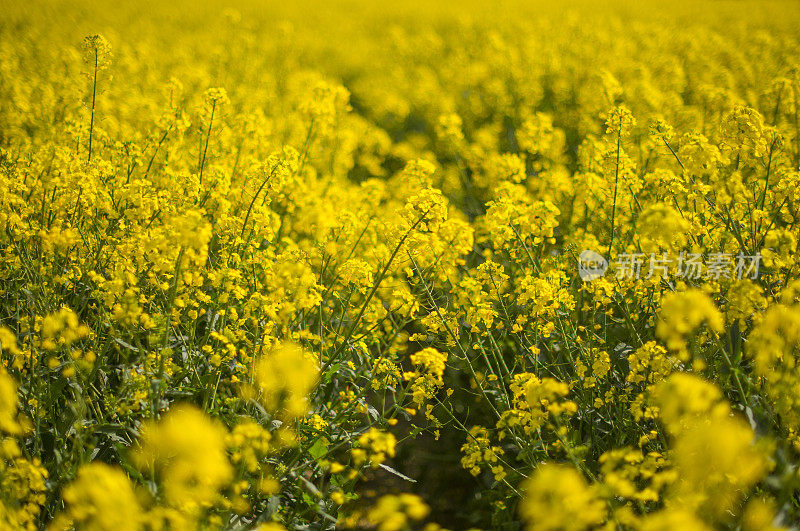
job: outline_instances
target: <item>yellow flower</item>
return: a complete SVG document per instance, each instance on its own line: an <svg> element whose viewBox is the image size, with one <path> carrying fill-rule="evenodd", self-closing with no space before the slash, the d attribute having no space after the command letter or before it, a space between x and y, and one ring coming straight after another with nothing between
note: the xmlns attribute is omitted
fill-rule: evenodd
<svg viewBox="0 0 800 531"><path fill-rule="evenodd" d="M111 46L103 35L95 34L94 35L86 36L83 41L84 57L84 61L93 69L96 64L98 70L104 69L108 67L112 59Z"/></svg>
<svg viewBox="0 0 800 531"><path fill-rule="evenodd" d="M414 401L418 406L422 405L426 399L432 398L436 392L443 386L443 376L446 365L447 358L447 354L430 347L422 350L410 356L411 361L418 369L414 372L408 372L404 374L404 378L411 381L411 388Z"/></svg>
<svg viewBox="0 0 800 531"><path fill-rule="evenodd" d="M635 383L645 382L649 384L658 383L671 373L678 366L678 361L668 355L665 349L653 341L649 341L637 349L628 356L628 362L630 367L630 371L626 379L630 382Z"/></svg>
<svg viewBox="0 0 800 531"><path fill-rule="evenodd" d="M241 463L249 472L254 473L260 468L260 460L267 455L270 449L271 434L261 426L252 420L247 420L235 426L227 437L227 445L231 452L231 462L235 465Z"/></svg>
<svg viewBox="0 0 800 531"><path fill-rule="evenodd" d="M225 89L221 87L214 87L206 90L204 94L204 99L208 105L216 105L220 106L228 104L230 101L228 97L227 93Z"/></svg>
<svg viewBox="0 0 800 531"><path fill-rule="evenodd" d="M316 362L312 359L310 354L303 350L299 345L289 342L284 342L277 345L261 359L256 363L254 381L257 398L269 412L290 420L306 415L308 408L308 395L316 385L319 378L319 370Z"/></svg>
<svg viewBox="0 0 800 531"><path fill-rule="evenodd" d="M79 322L78 316L71 308L63 307L58 311L44 317L41 330L44 349L53 350L60 346L68 346L80 339L87 337L90 332L89 328Z"/></svg>
<svg viewBox="0 0 800 531"><path fill-rule="evenodd" d="M373 283L373 268L366 262L359 258L354 258L346 261L339 269L339 273L342 283L353 287L358 291L362 293L366 293L367 289L372 287Z"/></svg>
<svg viewBox="0 0 800 531"><path fill-rule="evenodd" d="M769 499L764 499L754 498L749 501L745 508L742 520L743 522L743 529L746 531L779 531L785 529L774 525L776 518L776 508L774 502Z"/></svg>
<svg viewBox="0 0 800 531"><path fill-rule="evenodd" d="M399 531L408 528L412 522L424 519L431 512L429 508L419 496L404 493L399 495L388 495L381 497L375 505L369 509L367 516L370 522L380 531Z"/></svg>
<svg viewBox="0 0 800 531"><path fill-rule="evenodd" d="M632 128L636 125L636 121L629 108L624 105L620 105L613 108L607 113L605 125L607 134L615 135L619 134L624 135L630 134Z"/></svg>
<svg viewBox="0 0 800 531"><path fill-rule="evenodd" d="M402 375L399 367L391 360L382 357L375 360L372 369L372 380L371 385L374 390L381 390L398 383L402 380Z"/></svg>
<svg viewBox="0 0 800 531"><path fill-rule="evenodd" d="M359 465L368 460L372 468L377 468L388 458L394 457L395 453L396 439L393 434L372 427L366 432L359 436L358 441L359 447L351 451L355 462Z"/></svg>
<svg viewBox="0 0 800 531"><path fill-rule="evenodd" d="M492 469L495 474L495 480L500 481L505 475L502 465L499 462L500 457L505 453L499 446L492 446L489 436L489 431L485 428L478 426L473 426L470 430L465 444L460 448L463 455L461 462L462 467L469 471L474 476L479 476L482 464Z"/></svg>
<svg viewBox="0 0 800 531"><path fill-rule="evenodd" d="M642 519L639 529L643 531L672 531L677 529L689 531L711 531L712 527L707 525L695 515L693 511L676 507L659 511L651 514Z"/></svg>
<svg viewBox="0 0 800 531"><path fill-rule="evenodd" d="M723 417L708 421L696 420L686 430L676 434L673 459L678 477L669 494L677 506L696 508L697 513L709 521L724 520L728 514L737 512L742 498L750 487L762 478L766 470L766 462L754 445L754 434L746 423L737 418Z"/></svg>
<svg viewBox="0 0 800 531"><path fill-rule="evenodd" d="M564 399L570 392L569 384L548 377L540 379L532 375L525 389L525 396L531 411L531 416L537 421L533 424L540 424L545 422L549 414L556 416L563 414L569 415L574 414L577 410L577 406L574 402Z"/></svg>
<svg viewBox="0 0 800 531"><path fill-rule="evenodd" d="M131 482L122 470L102 463L91 463L80 467L76 479L65 488L62 496L66 506L66 511L60 517L64 524L71 523L77 527L88 531L137 530L143 527L144 513L137 499Z"/></svg>
<svg viewBox="0 0 800 531"><path fill-rule="evenodd" d="M711 332L721 332L724 324L722 315L707 294L697 289L690 289L683 292L676 292L670 293L664 297L661 303L660 319L656 327L656 335L665 342L668 349L677 353L683 360L688 360L689 353L686 343L690 336L704 323Z"/></svg>
<svg viewBox="0 0 800 531"><path fill-rule="evenodd" d="M529 531L559 530L574 531L589 529L603 523L606 517L605 503L593 487L588 485L579 472L567 466L549 463L545 463L538 466L531 477L523 483L524 494L518 509Z"/></svg>
<svg viewBox="0 0 800 531"><path fill-rule="evenodd" d="M755 283L747 279L736 281L728 291L728 301L726 317L729 322L738 322L740 329L744 330L746 327L746 321L763 311L767 304L767 302L762 293L762 289Z"/></svg>
<svg viewBox="0 0 800 531"><path fill-rule="evenodd" d="M26 420L18 417L18 406L17 385L13 378L8 374L4 368L0 367L0 435L3 431L8 434L17 435L26 431L28 425Z"/></svg>
<svg viewBox="0 0 800 531"><path fill-rule="evenodd" d="M671 206L661 203L648 206L640 213L637 223L637 229L641 242L641 248L646 251L657 251L662 249L671 250L679 250L686 244L689 238L691 224L678 212Z"/></svg>
<svg viewBox="0 0 800 531"><path fill-rule="evenodd" d="M140 442L133 455L134 460L143 472L154 470L161 482L165 499L168 504L189 515L193 515L210 507L217 501L221 491L231 480L233 471L226 454L226 430L193 406L179 405L168 412L160 422L146 424L143 428Z"/></svg>
<svg viewBox="0 0 800 531"><path fill-rule="evenodd" d="M800 376L797 371L800 360L800 305L788 306L777 304L768 309L760 322L751 333L747 346L747 351L753 360L756 374L765 381L764 391L779 414L783 416L790 427L795 428L800 420Z"/></svg>
<svg viewBox="0 0 800 531"><path fill-rule="evenodd" d="M654 400L660 409L660 417L669 432L674 435L678 435L697 421L704 419L709 420L726 418L730 413L730 406L724 399L721 392L717 386L695 375L681 372L673 374L657 386L653 394Z"/></svg>

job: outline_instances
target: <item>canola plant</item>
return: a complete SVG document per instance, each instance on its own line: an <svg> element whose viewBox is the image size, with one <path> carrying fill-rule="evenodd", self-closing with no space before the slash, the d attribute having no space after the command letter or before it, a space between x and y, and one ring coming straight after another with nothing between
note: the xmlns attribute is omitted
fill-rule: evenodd
<svg viewBox="0 0 800 531"><path fill-rule="evenodd" d="M451 2L222 2L13 2L0 13L0 528L104 531L223 529L504 529L759 530L793 528L800 522L800 225L800 6L795 1L579 2L564 6L517 0Z"/></svg>

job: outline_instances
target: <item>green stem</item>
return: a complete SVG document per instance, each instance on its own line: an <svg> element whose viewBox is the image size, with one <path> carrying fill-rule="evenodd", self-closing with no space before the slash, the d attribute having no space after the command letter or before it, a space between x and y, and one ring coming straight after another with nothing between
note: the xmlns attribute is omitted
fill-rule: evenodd
<svg viewBox="0 0 800 531"><path fill-rule="evenodd" d="M88 148L88 161L90 161L92 156L93 125L94 121L95 108L96 96L97 76L98 66L98 52L95 48L95 60L93 81L92 100L91 110L90 125Z"/></svg>

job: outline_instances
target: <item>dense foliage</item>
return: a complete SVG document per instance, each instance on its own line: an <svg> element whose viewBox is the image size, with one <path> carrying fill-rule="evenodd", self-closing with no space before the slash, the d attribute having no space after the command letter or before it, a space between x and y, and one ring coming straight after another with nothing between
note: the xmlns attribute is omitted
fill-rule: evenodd
<svg viewBox="0 0 800 531"><path fill-rule="evenodd" d="M0 528L107 530L369 527L390 531L412 527L568 529L772 529L800 522L800 273L797 255L800 175L800 10L796 2L717 1L694 4L579 3L564 7L511 0L490 3L270 2L57 2L5 5L0 24Z"/></svg>

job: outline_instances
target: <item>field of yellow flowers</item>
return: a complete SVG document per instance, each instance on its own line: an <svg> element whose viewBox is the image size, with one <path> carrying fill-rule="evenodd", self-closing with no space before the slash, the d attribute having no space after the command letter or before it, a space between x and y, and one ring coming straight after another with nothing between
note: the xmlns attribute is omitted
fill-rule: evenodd
<svg viewBox="0 0 800 531"><path fill-rule="evenodd" d="M457 2L292 1L120 2L13 0L0 8L0 529L61 530L329 529L732 530L796 529L800 519L800 329L800 5L794 0L722 0L698 2Z"/></svg>

